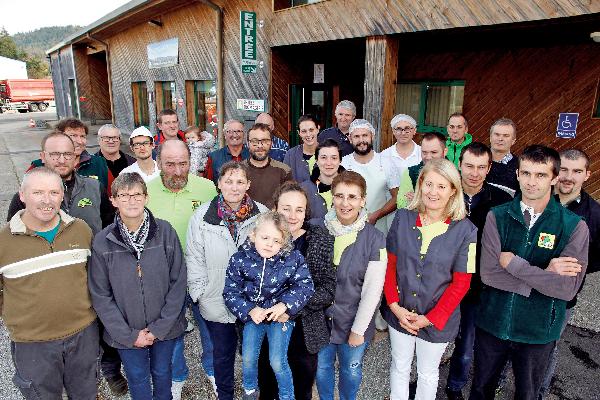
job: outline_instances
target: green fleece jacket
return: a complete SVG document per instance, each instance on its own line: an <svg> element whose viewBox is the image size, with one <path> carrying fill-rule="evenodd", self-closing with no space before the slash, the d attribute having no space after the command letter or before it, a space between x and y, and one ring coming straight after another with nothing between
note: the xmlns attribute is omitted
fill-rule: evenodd
<svg viewBox="0 0 600 400"><path fill-rule="evenodd" d="M452 141L449 136L446 142L446 146L448 150L446 158L455 164L458 169L459 162L459 158L462 151L466 146L472 142L472 135L466 132L464 139L462 143L458 144Z"/></svg>

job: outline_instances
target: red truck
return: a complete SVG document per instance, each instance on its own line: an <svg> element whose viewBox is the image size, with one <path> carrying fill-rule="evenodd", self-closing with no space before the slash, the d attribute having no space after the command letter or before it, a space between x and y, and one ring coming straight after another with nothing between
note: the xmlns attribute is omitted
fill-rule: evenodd
<svg viewBox="0 0 600 400"><path fill-rule="evenodd" d="M49 102L54 100L54 93L52 80L48 79L9 79L5 80L0 80L0 113L9 110L17 110L22 113L29 111L33 112L38 111L45 111L49 105Z"/></svg>

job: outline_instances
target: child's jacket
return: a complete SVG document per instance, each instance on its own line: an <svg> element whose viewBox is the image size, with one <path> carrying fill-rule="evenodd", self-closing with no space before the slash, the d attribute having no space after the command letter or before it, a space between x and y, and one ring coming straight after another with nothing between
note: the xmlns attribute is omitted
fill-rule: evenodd
<svg viewBox="0 0 600 400"><path fill-rule="evenodd" d="M304 306L313 294L314 290L313 282L303 256L299 251L281 251L276 255L270 258L264 258L259 255L253 243L248 240L240 247L239 251L233 254L229 261L223 294L226 305L234 315L243 322L247 322L251 320L249 313L254 307L269 308L280 302L286 303L287 309L286 313L291 317L295 316Z"/></svg>

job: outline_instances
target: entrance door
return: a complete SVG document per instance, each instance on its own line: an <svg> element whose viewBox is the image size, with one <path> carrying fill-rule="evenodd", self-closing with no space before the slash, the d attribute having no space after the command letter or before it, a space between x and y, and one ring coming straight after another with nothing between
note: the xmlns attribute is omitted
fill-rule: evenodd
<svg viewBox="0 0 600 400"><path fill-rule="evenodd" d="M333 104L333 99L334 91L332 85L322 84L290 84L289 109L289 125L291 129L289 133L290 147L300 144L300 139L297 132L297 122L300 116L307 114L312 114L319 122L321 130L332 126Z"/></svg>

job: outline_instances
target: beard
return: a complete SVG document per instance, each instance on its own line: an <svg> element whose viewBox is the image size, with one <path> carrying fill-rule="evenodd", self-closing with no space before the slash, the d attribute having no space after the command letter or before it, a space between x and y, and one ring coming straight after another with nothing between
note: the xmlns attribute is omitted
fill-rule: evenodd
<svg viewBox="0 0 600 400"><path fill-rule="evenodd" d="M256 153L250 153L251 158L256 161L263 161L267 159L269 155L269 153L267 150L264 155L260 155Z"/></svg>
<svg viewBox="0 0 600 400"><path fill-rule="evenodd" d="M372 143L362 142L356 145L352 145L354 151L358 154L362 156L369 154L373 149L373 147ZM367 146L366 149L362 150L358 148L360 147L357 147L362 145L366 145Z"/></svg>
<svg viewBox="0 0 600 400"><path fill-rule="evenodd" d="M172 190L179 190L183 189L186 185L188 181L188 175L171 175L169 176L165 175L163 171L161 171L160 174L163 184L167 189Z"/></svg>

